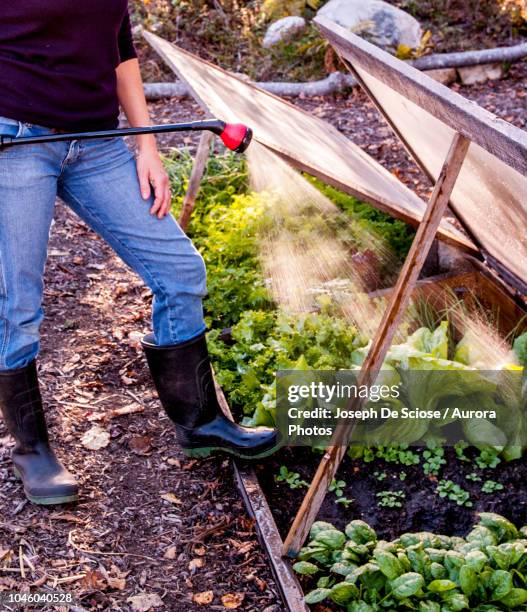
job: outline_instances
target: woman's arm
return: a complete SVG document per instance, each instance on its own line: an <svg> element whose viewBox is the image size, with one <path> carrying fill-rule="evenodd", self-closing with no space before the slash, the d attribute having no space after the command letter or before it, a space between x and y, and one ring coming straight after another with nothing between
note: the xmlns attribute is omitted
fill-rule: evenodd
<svg viewBox="0 0 527 612"><path fill-rule="evenodd" d="M168 177L158 153L155 135L139 135L137 139L138 150L137 161L137 169L143 199L147 199L150 195L152 184L155 195L155 200L150 212L157 215L160 220L170 211L171 199ZM138 60L134 58L123 62L116 68L117 82L117 90L119 101L131 126L136 127L151 125L140 72Z"/></svg>

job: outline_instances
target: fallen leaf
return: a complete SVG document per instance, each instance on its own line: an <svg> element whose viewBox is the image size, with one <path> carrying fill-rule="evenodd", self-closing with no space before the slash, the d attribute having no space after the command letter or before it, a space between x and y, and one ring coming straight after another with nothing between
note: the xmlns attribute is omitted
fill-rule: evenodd
<svg viewBox="0 0 527 612"><path fill-rule="evenodd" d="M105 578L101 571L97 570L88 570L82 579L82 585L85 590L90 591L103 591L107 588L107 583Z"/></svg>
<svg viewBox="0 0 527 612"><path fill-rule="evenodd" d="M198 604L201 605L207 605L211 603L213 601L214 595L213 591L204 591L206 592L197 593L193 595L193 601Z"/></svg>
<svg viewBox="0 0 527 612"><path fill-rule="evenodd" d="M174 494L169 492L161 495L161 498L173 504L182 504L182 501Z"/></svg>
<svg viewBox="0 0 527 612"><path fill-rule="evenodd" d="M131 604L131 610L134 612L147 612L153 608L163 606L163 602L159 596L160 595L154 594L141 593L130 597L126 600Z"/></svg>
<svg viewBox="0 0 527 612"><path fill-rule="evenodd" d="M188 567L188 568L191 572L204 566L204 560L201 558L194 558L189 562Z"/></svg>
<svg viewBox="0 0 527 612"><path fill-rule="evenodd" d="M126 587L126 580L123 578L108 577L107 579L108 585L112 588L119 590L124 590Z"/></svg>
<svg viewBox="0 0 527 612"><path fill-rule="evenodd" d="M223 606L226 608L233 609L238 608L242 604L245 597L244 593L230 593L225 595L221 598Z"/></svg>
<svg viewBox="0 0 527 612"><path fill-rule="evenodd" d="M134 413L143 412L145 408L139 404L135 403L131 403L122 407L116 408L111 411L110 416L113 417L126 415Z"/></svg>
<svg viewBox="0 0 527 612"><path fill-rule="evenodd" d="M164 558L167 559L171 560L175 559L177 552L177 547L175 546L171 546L165 551Z"/></svg>
<svg viewBox="0 0 527 612"><path fill-rule="evenodd" d="M241 555L241 554L245 554L250 551L251 551L254 546L254 542L247 542L238 548L236 552Z"/></svg>
<svg viewBox="0 0 527 612"><path fill-rule="evenodd" d="M166 461L169 465L178 467L179 469L181 466L181 462L179 459L175 458L168 458Z"/></svg>
<svg viewBox="0 0 527 612"><path fill-rule="evenodd" d="M121 340L124 338L124 332L122 328L117 328L119 327L112 329L112 334L116 339Z"/></svg>
<svg viewBox="0 0 527 612"><path fill-rule="evenodd" d="M131 439L129 443L129 447L135 454L142 455L148 455L151 450L151 438L148 436L136 436Z"/></svg>
<svg viewBox="0 0 527 612"><path fill-rule="evenodd" d="M95 424L92 428L85 432L81 439L81 442L84 447L90 450L99 450L103 448L107 447L110 441L110 434L106 430Z"/></svg>
<svg viewBox="0 0 527 612"><path fill-rule="evenodd" d="M267 584L266 581L256 576L255 575L254 580L259 590L262 592L267 588Z"/></svg>
<svg viewBox="0 0 527 612"><path fill-rule="evenodd" d="M86 521L78 517L71 513L65 512L60 513L54 513L49 515L50 520L59 520L81 524L86 524Z"/></svg>
<svg viewBox="0 0 527 612"><path fill-rule="evenodd" d="M144 336L144 333L136 331L133 331L128 334L128 338L130 342L130 343L135 344L139 346Z"/></svg>

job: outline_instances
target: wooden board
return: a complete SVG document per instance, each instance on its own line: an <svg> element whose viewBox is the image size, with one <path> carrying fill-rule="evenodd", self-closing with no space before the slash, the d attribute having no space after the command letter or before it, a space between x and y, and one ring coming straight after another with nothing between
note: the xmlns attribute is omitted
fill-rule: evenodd
<svg viewBox="0 0 527 612"><path fill-rule="evenodd" d="M453 134L458 132L469 138L472 143L465 163L451 198L451 207L469 235L485 255L488 265L497 271L520 291L527 293L527 133L504 121L410 66L326 19L319 18L315 22L359 80L411 154L430 177L436 179Z"/></svg>
<svg viewBox="0 0 527 612"><path fill-rule="evenodd" d="M472 314L479 318L478 310L482 308L493 323L501 337L507 338L511 333L522 333L527 330L527 314L521 304L504 287L497 283L497 279L488 276L489 272L478 261L470 261L475 268L466 272L441 274L423 279L418 281L412 295L412 300L421 301L428 305L439 314L445 312L459 337L463 335L466 324L466 317ZM373 300L386 299L390 297L395 288L392 287L371 292L367 295ZM464 307L458 312L455 307L462 301Z"/></svg>
<svg viewBox="0 0 527 612"><path fill-rule="evenodd" d="M289 562L282 557L282 541L272 514L263 492L260 486L254 469L243 462L234 461L234 472L237 484L249 514L255 521L258 538L268 558L274 576L280 591L285 608L289 612L309 612L309 608L305 603L302 589ZM222 389L215 379L215 387L220 407L228 419L233 420L231 411Z"/></svg>
<svg viewBox="0 0 527 612"><path fill-rule="evenodd" d="M285 101L193 55L146 31L145 38L175 72L189 87L198 103L209 112L221 119L228 121L241 121L253 128L256 140L285 159L292 165L397 217L414 225L418 224L423 216L426 204L393 175L332 126ZM472 253L478 252L473 243L447 221L443 220L438 237Z"/></svg>
<svg viewBox="0 0 527 612"><path fill-rule="evenodd" d="M361 67L406 98L432 114L455 131L460 133L487 150L523 175L527 174L527 133L507 122L434 80L407 63L399 60L381 49L326 18L319 15L314 21L324 36L339 53L353 64Z"/></svg>

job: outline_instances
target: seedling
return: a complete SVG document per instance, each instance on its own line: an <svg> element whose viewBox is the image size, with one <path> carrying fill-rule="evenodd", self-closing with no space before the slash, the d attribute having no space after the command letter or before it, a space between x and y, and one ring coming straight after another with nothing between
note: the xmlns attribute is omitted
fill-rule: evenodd
<svg viewBox="0 0 527 612"><path fill-rule="evenodd" d="M457 505L462 506L470 507L473 505L471 501L469 492L465 490L457 484L450 480L441 480L438 484L436 491L441 498L446 498L456 503Z"/></svg>
<svg viewBox="0 0 527 612"><path fill-rule="evenodd" d="M481 476L479 476L476 472L472 472L466 476L466 479L471 481L474 482L478 482L482 480Z"/></svg>
<svg viewBox="0 0 527 612"><path fill-rule="evenodd" d="M353 501L353 499L349 499L344 496L344 488L346 485L345 481L333 479L330 484L328 490L334 493L336 497L335 503L343 505L347 508Z"/></svg>
<svg viewBox="0 0 527 612"><path fill-rule="evenodd" d="M387 477L387 473L384 471L376 471L374 472L374 476L378 481L382 481L386 479Z"/></svg>
<svg viewBox="0 0 527 612"><path fill-rule="evenodd" d="M364 462L367 463L373 462L375 458L375 453L373 449L369 448L365 448L363 453L363 457L362 457Z"/></svg>
<svg viewBox="0 0 527 612"><path fill-rule="evenodd" d="M455 451L456 455L459 460L469 462L470 458L464 453L465 449L470 445L464 441L458 441L454 446Z"/></svg>
<svg viewBox="0 0 527 612"><path fill-rule="evenodd" d="M392 491L386 490L380 492L376 494L380 501L378 501L378 506L382 507L395 508L401 508L403 504L402 503L407 495L402 491Z"/></svg>
<svg viewBox="0 0 527 612"><path fill-rule="evenodd" d="M442 465L446 464L446 460L444 458L444 449L439 447L434 448L430 448L424 451L423 456L426 461L423 465L423 469L426 475L432 475L436 476L438 475Z"/></svg>
<svg viewBox="0 0 527 612"><path fill-rule="evenodd" d="M275 475L275 482L284 482L288 485L290 489L297 489L303 487L309 487L308 483L300 478L300 474L296 472L290 472L286 466L281 466L279 475Z"/></svg>
<svg viewBox="0 0 527 612"><path fill-rule="evenodd" d="M342 497L344 488L346 485L345 481L333 479L330 484L328 488L329 492L333 492L338 497Z"/></svg>
<svg viewBox="0 0 527 612"><path fill-rule="evenodd" d="M501 484L492 480L486 480L481 489L482 493L491 493L502 490L504 489L504 485Z"/></svg>
<svg viewBox="0 0 527 612"><path fill-rule="evenodd" d="M487 468L495 468L501 461L496 451L488 449L490 450L482 450L476 460L477 465L482 469Z"/></svg>
<svg viewBox="0 0 527 612"><path fill-rule="evenodd" d="M377 457L381 458L388 462L408 466L419 464L420 460L418 455L407 448L407 445L401 445L397 447L379 447L377 451Z"/></svg>

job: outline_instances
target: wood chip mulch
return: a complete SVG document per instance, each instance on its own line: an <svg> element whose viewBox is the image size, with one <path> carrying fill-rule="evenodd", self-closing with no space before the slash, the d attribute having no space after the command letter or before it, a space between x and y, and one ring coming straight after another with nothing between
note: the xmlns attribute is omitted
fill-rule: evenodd
<svg viewBox="0 0 527 612"><path fill-rule="evenodd" d="M177 449L172 425L158 405L138 341L149 330L150 294L104 243L72 215L64 205L57 206L46 277L45 306L46 314L40 363L41 381L53 443L59 456L80 480L83 495L77 505L41 508L25 501L21 486L11 473L9 455L11 442L0 420L0 590L60 590L74 594L77 610L215 610L232 609L275 612L283 609L265 558L233 480L229 459L189 460Z"/></svg>

